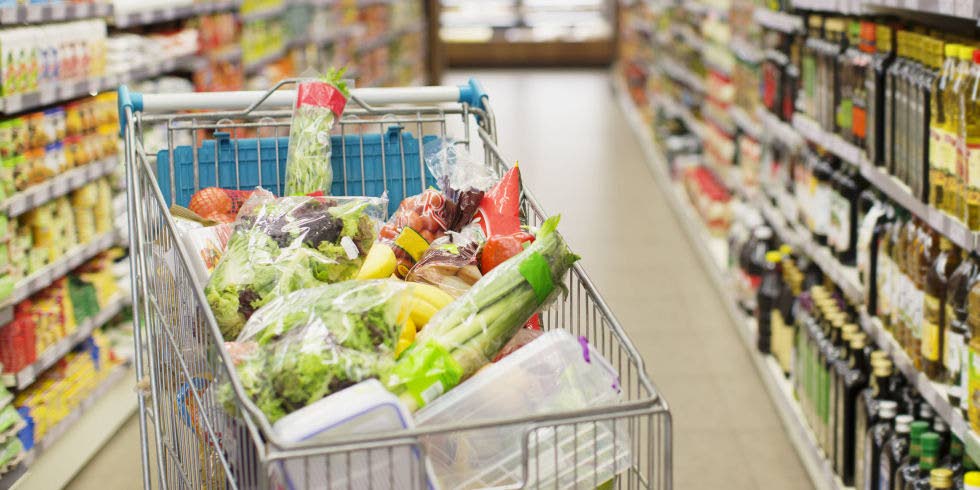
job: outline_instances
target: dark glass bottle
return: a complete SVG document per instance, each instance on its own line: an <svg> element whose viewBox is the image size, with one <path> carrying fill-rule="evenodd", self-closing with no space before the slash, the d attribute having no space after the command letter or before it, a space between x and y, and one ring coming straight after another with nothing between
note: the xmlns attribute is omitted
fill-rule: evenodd
<svg viewBox="0 0 980 490"><path fill-rule="evenodd" d="M925 297L925 280L928 273L939 254L939 244L938 235L928 226L923 225L918 229L919 233L911 249L913 263L911 269L916 299L913 305L915 312L910 319L910 334L907 338L906 352L912 360L917 369L922 369L922 349Z"/></svg>
<svg viewBox="0 0 980 490"><path fill-rule="evenodd" d="M954 435L950 437L949 449L945 457L941 458L939 463L939 467L950 469L957 478L962 475L964 471L964 460L965 449L962 440L958 437Z"/></svg>
<svg viewBox="0 0 980 490"><path fill-rule="evenodd" d="M811 231L816 242L823 246L828 245L828 233L832 195L832 177L834 173L834 168L829 159L822 155L814 159L812 169L816 184L812 206L809 212L812 216Z"/></svg>
<svg viewBox="0 0 980 490"><path fill-rule="evenodd" d="M840 171L836 173L836 182L834 197L831 204L831 221L834 232L833 250L835 255L842 264L849 266L854 266L856 262L858 216L859 209L858 200L866 184L855 167L848 165L843 165Z"/></svg>
<svg viewBox="0 0 980 490"><path fill-rule="evenodd" d="M889 489L894 490L904 490L906 482L904 475L906 470L913 472L917 471L921 452L921 436L927 432L929 427L929 422L922 420L917 420L910 425L909 441L906 452L901 459L897 461L897 465L889 467L888 480L890 483ZM885 475L885 466L886 462L883 455L882 462L882 469L881 474Z"/></svg>
<svg viewBox="0 0 980 490"><path fill-rule="evenodd" d="M967 377L965 367L968 360L968 352L967 347L970 336L968 320L968 298L970 290L980 274L980 265L975 254L963 251L961 264L955 269L948 282L945 323L943 364L947 375L946 381L949 385L948 398L952 406L962 409L966 406L965 399Z"/></svg>
<svg viewBox="0 0 980 490"><path fill-rule="evenodd" d="M929 490L929 479L931 471L937 467L940 436L933 432L927 432L920 437L921 453L917 467L911 466L903 469L903 477L905 481L904 490Z"/></svg>
<svg viewBox="0 0 980 490"><path fill-rule="evenodd" d="M930 380L941 381L946 379L945 369L942 357L944 350L944 338L948 280L960 262L960 254L954 248L951 242L944 236L939 236L939 252L931 266L927 271L924 283L925 289L923 312L923 327L921 347L922 370Z"/></svg>
<svg viewBox="0 0 980 490"><path fill-rule="evenodd" d="M908 437L901 437L897 434L890 439L880 457L879 478L879 490L904 490L904 482L900 478L900 471L910 463L917 465L921 451L920 438L928 430L928 423L924 421L915 421L910 424Z"/></svg>
<svg viewBox="0 0 980 490"><path fill-rule="evenodd" d="M871 426L877 423L881 403L885 401L895 402L896 393L892 392L890 381L892 365L885 351L875 351L870 354L871 376L867 387L859 393L855 421L855 439L856 443L855 456L855 481L859 483L867 480L872 474L877 475L878 465L869 466L867 461L869 457L877 462L878 454L869 455L871 448L867 446L866 436Z"/></svg>
<svg viewBox="0 0 980 490"><path fill-rule="evenodd" d="M753 230L752 236L746 244L742 247L739 262L747 291L746 301L748 304L744 305L750 313L754 311L756 295L761 282L766 263L765 258L766 252L772 248L772 230L767 226L759 226Z"/></svg>
<svg viewBox="0 0 980 490"><path fill-rule="evenodd" d="M867 361L865 357L866 337L865 333L853 333L851 337L848 361L846 365L841 364L838 373L838 392L836 425L837 431L835 452L837 464L838 474L846 486L853 486L855 481L855 434L857 403L861 390L867 385Z"/></svg>
<svg viewBox="0 0 980 490"><path fill-rule="evenodd" d="M834 445L834 429L831 417L833 402L832 398L835 393L835 385L834 380L835 376L834 365L841 355L840 350L844 346L843 335L843 330L846 314L838 311L830 320L829 325L830 326L820 347L820 361L819 409L820 419L818 423L819 428L818 433L821 446L825 453L831 455L831 461L834 461L832 452Z"/></svg>
<svg viewBox="0 0 980 490"><path fill-rule="evenodd" d="M756 308L756 319L758 328L757 335L757 347L760 352L768 355L771 351L772 317L783 289L783 284L781 264L781 254L777 251L768 251L765 256L765 262L762 280L757 293Z"/></svg>
<svg viewBox="0 0 980 490"><path fill-rule="evenodd" d="M851 343L853 336L860 330L855 324L842 324L840 336L841 341L836 350L835 359L831 362L829 371L828 436L828 449L827 453L832 467L837 475L841 475L843 466L842 449L844 440L843 427L843 411L841 405L843 400L844 390L842 377L847 371L851 354ZM845 313L842 321L847 321L848 317Z"/></svg>
<svg viewBox="0 0 980 490"><path fill-rule="evenodd" d="M855 467L861 471L855 474L855 487L860 490L879 490L879 476L880 458L888 443L894 438L904 439L907 441L909 430L909 425L912 421L912 417L907 415L896 416L897 404L890 400L883 400L879 405L878 420L861 438L863 442L863 454L858 455L862 463ZM866 467L870 471L863 471Z"/></svg>
<svg viewBox="0 0 980 490"><path fill-rule="evenodd" d="M866 144L865 146L869 160L873 164L877 166L883 166L885 162L884 154L885 140L885 107L890 101L886 100L885 78L888 70L895 58L892 30L889 26L882 24L876 24L874 34L874 52L871 69L867 70L866 86L868 103L868 118Z"/></svg>

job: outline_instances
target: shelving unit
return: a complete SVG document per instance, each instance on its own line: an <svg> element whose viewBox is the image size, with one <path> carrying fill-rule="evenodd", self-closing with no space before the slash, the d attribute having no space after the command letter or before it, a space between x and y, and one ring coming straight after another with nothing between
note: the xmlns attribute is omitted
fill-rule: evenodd
<svg viewBox="0 0 980 490"><path fill-rule="evenodd" d="M109 232L95 238L88 243L76 246L62 257L20 281L15 285L13 293L0 304L0 325L5 325L13 320L13 308L20 302L54 283L54 281L63 277L76 268L101 253L116 245L118 241L115 232Z"/></svg>
<svg viewBox="0 0 980 490"><path fill-rule="evenodd" d="M182 6L174 6L161 8L141 10L136 12L113 12L109 14L113 26L123 28L160 23L214 13L237 10L242 5L242 0L224 0L208 3L198 3Z"/></svg>
<svg viewBox="0 0 980 490"><path fill-rule="evenodd" d="M97 17L104 17L109 16L112 10L112 5L104 3L83 3L79 4L67 3L21 5L6 7L0 7L0 25L17 25L56 22L78 20Z"/></svg>
<svg viewBox="0 0 980 490"><path fill-rule="evenodd" d="M127 297L119 296L112 300L94 316L86 320L76 327L75 331L48 348L45 352L39 354L35 362L15 373L2 376L3 383L7 386L22 390L26 388L35 381L38 376L52 366L66 354L81 342L90 336L94 330L104 325L130 303Z"/></svg>
<svg viewBox="0 0 980 490"><path fill-rule="evenodd" d="M5 212L9 218L16 217L52 200L67 194L101 178L113 173L120 167L117 159L113 157L72 169L53 178L28 188L11 196L0 203L0 211Z"/></svg>
<svg viewBox="0 0 980 490"><path fill-rule="evenodd" d="M844 490L843 486L834 474L828 461L819 450L813 433L806 425L800 407L796 402L791 388L774 362L762 356L755 348L755 323L742 312L730 294L731 286L725 275L719 254L712 249L724 246L724 242L710 237L691 208L683 192L674 185L666 171L666 160L654 141L652 134L628 96L621 78L614 75L617 98L643 151L658 187L676 215L698 255L706 272L712 280L751 358L804 465L812 480L819 490Z"/></svg>
<svg viewBox="0 0 980 490"><path fill-rule="evenodd" d="M804 22L802 17L784 12L778 12L759 7L753 12L753 17L756 22L763 27L774 30L790 34L803 31L804 27Z"/></svg>

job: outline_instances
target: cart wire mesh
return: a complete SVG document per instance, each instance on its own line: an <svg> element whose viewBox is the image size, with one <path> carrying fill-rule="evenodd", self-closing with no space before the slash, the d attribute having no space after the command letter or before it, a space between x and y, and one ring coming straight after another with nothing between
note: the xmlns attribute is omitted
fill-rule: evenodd
<svg viewBox="0 0 980 490"><path fill-rule="evenodd" d="M279 190L291 112L259 107L279 85L243 111L154 114L122 107L126 161L137 370L144 488L316 488L413 489L440 488L427 461L428 441L445 436L464 437L503 427L517 427L524 437L512 443L515 450L466 487L672 489L671 418L668 406L648 377L641 357L583 269L578 263L563 281L567 294L540 316L543 330L564 329L573 335L585 337L618 372L622 398L619 404L562 412L341 437L328 443L281 441L241 386L201 287L195 281L188 251L180 239L169 206L180 201L179 193L197 191L203 184L235 189L262 187ZM334 193L413 196L435 183L426 172L421 149L429 138L450 138L502 175L508 167L495 141L495 119L486 98L479 108L460 101L420 106L367 104L354 91L349 107L334 129ZM547 215L525 188L521 219L529 226L539 226ZM220 145L234 172L224 174L218 167ZM258 170L243 181L245 153ZM181 174L179 152L191 158L190 173ZM380 152L365 152L365 145L381 142ZM201 182L204 174L213 175L215 182ZM381 185L368 179L379 172Z"/></svg>

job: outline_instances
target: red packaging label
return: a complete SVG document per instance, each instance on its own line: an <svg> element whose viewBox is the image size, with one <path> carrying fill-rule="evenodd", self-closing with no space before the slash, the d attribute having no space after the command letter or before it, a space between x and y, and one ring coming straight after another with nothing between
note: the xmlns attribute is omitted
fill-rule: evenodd
<svg viewBox="0 0 980 490"><path fill-rule="evenodd" d="M332 85L326 82L311 81L300 83L298 87L296 105L297 108L304 106L326 107L338 117L343 114L347 101L347 99L342 92Z"/></svg>

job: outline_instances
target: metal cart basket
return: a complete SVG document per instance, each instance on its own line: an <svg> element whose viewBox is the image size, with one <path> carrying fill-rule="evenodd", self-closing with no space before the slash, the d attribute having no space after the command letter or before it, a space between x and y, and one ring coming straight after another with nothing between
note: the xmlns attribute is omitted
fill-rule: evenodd
<svg viewBox="0 0 980 490"><path fill-rule="evenodd" d="M467 487L672 489L671 418L667 404L649 380L641 357L581 266L577 264L565 280L567 294L541 315L543 330L563 328L576 336L584 336L618 373L622 400L615 405L519 418L502 413L500 419L340 437L327 444L281 442L259 409L245 395L201 287L196 285L189 253L179 236L169 209L171 204L185 205L192 192L209 185L233 189L267 188L280 195L294 92L286 80L267 92L172 94L138 94L119 88L120 118L125 144L136 354L145 488L443 488L427 462L427 439L517 426L523 437L512 442L514 450ZM502 175L508 165L497 147L494 114L480 85L472 80L468 85L354 90L346 111L333 130L334 195L379 195L386 190L395 207L403 197L417 194L434 183L423 162L423 144L430 139L449 136ZM532 227L543 223L546 214L526 188L521 217ZM288 465L290 477L281 478Z"/></svg>

